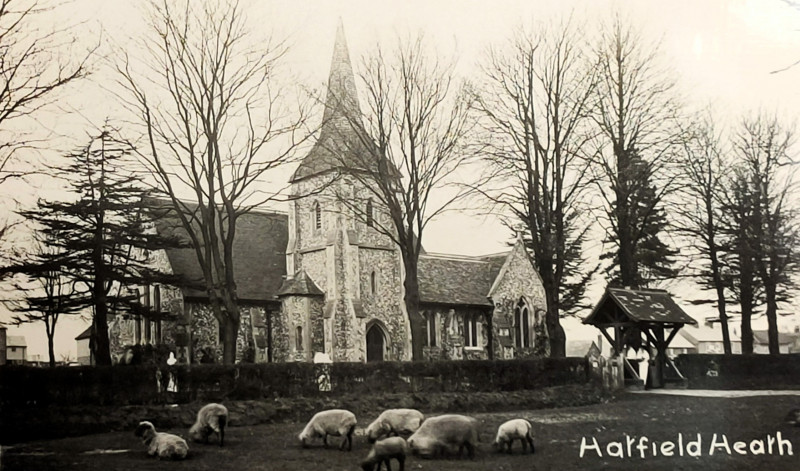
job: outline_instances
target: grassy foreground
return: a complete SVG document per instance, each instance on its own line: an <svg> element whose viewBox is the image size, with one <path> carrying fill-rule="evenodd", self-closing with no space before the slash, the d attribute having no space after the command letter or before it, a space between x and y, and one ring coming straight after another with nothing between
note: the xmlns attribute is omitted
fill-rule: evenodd
<svg viewBox="0 0 800 471"><path fill-rule="evenodd" d="M800 396L782 396L739 398L705 398L626 394L611 403L569 408L497 413L473 413L483 424L480 444L475 459L423 460L412 456L406 463L407 470L567 470L590 469L637 470L734 470L741 469L800 470L800 429L783 424L783 418L789 409L800 406ZM0 470L155 470L159 469L182 470L355 470L370 448L363 436L356 436L352 452L340 452L334 448L322 449L321 444L309 449L300 449L295 438L305 423L289 423L231 427L226 435L226 446L190 444L190 458L182 462L160 462L145 455L144 448L131 432L115 432L54 440L23 443L1 449ZM511 417L525 417L532 421L535 432L536 454L521 455L517 444L513 455L495 454L490 445L498 425ZM687 442L696 440L700 433L699 457L688 456ZM784 442L781 450L772 442L772 454L767 448L769 436L775 438L779 432ZM591 446L596 439L602 457L592 448L584 448L585 456L580 458L581 442ZM609 457L607 451L617 451L615 442L619 442L623 458ZM670 448L663 442L673 442L673 456L663 456L659 450ZM734 447L736 441L744 441L745 454L738 454ZM632 437L632 457L627 454L626 435ZM646 436L645 458L635 446L643 441ZM359 417L359 426L364 428L373 417ZM678 434L682 435L684 456L679 456ZM712 457L710 450L715 433L717 446ZM730 454L721 443L723 434L727 440ZM759 451L759 439L764 445L764 454L752 454ZM167 430L186 436L184 429ZM655 457L651 442L657 442Z"/></svg>

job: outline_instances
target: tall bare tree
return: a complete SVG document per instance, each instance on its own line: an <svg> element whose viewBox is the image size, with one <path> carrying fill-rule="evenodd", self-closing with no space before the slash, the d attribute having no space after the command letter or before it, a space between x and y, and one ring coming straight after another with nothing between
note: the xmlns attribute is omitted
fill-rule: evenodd
<svg viewBox="0 0 800 471"><path fill-rule="evenodd" d="M673 189L676 176L672 165L683 140L682 129L677 125L680 111L669 72L659 65L658 47L645 42L635 30L624 25L622 19L616 18L614 22L603 30L597 50L599 81L596 90L594 118L599 134L599 149L592 161L598 190L604 202L602 214L606 224L607 239L616 249L605 257L612 259L616 282L628 287L642 287L657 279L675 276L670 266L675 252L661 239L667 223L664 210L665 196Z"/></svg>
<svg viewBox="0 0 800 471"><path fill-rule="evenodd" d="M800 270L800 259L797 247L800 242L800 218L792 199L794 187L790 150L795 141L794 129L781 123L777 117L759 114L743 120L734 138L734 148L742 166L741 170L749 182L754 211L754 222L751 227L752 237L746 239L752 244L754 267L763 285L768 325L769 353L779 354L777 315L779 298L792 286L791 276Z"/></svg>
<svg viewBox="0 0 800 471"><path fill-rule="evenodd" d="M589 125L596 74L572 23L567 20L556 27L542 28L535 33L519 31L504 49L491 49L484 68L485 82L473 106L480 115L482 133L477 138L488 141L483 152L488 171L486 179L474 187L492 203L511 213L515 222L524 224L530 237L529 246L543 282L547 299L546 323L550 338L551 356L565 356L565 338L559 316L576 308L583 294L588 280L596 270L590 267L583 256L583 244L590 225L581 206L588 179L587 155L591 137Z"/></svg>
<svg viewBox="0 0 800 471"><path fill-rule="evenodd" d="M404 269L404 301L411 329L413 361L423 360L424 320L419 312L420 299L418 273L418 262L422 247L423 232L431 220L453 206L466 190L454 187L441 191L455 181L454 175L469 158L462 145L471 127L468 110L467 94L455 83L453 63L445 61L430 51L422 35L410 40L400 40L388 56L379 48L365 59L359 77L365 91L363 114L354 96L329 96L337 89L329 87L328 106L338 106L340 111L329 115L343 117L344 125L333 127L341 133L331 154L337 158L344 177L352 179L365 189L378 208L383 208L389 216L385 218L373 218L363 201L355 201L350 194L336 195L358 218L367 221L396 244L401 253Z"/></svg>
<svg viewBox="0 0 800 471"><path fill-rule="evenodd" d="M280 190L270 191L263 183L268 172L290 161L305 119L304 110L292 115L280 99L288 85L278 83L277 69L287 49L283 43L270 40L259 42L247 24L244 8L235 1L159 1L150 3L150 35L141 46L146 57L132 59L127 54L118 68L128 103L142 127L150 148L141 154L141 160L179 219L190 240L203 273L203 281L214 315L219 323L223 341L223 363L235 362L240 316L233 252L237 220L252 209L278 197Z"/></svg>
<svg viewBox="0 0 800 471"><path fill-rule="evenodd" d="M724 211L724 205L729 164L725 159L720 137L709 117L695 127L691 138L685 141L681 167L683 175L681 189L678 194L685 203L674 208L674 213L679 220L679 233L685 237L702 267L692 274L700 279L703 285L714 290L723 338L724 354L732 354L728 322L726 289L730 287L729 275L725 275L729 270L725 263L727 242L724 229L728 220Z"/></svg>

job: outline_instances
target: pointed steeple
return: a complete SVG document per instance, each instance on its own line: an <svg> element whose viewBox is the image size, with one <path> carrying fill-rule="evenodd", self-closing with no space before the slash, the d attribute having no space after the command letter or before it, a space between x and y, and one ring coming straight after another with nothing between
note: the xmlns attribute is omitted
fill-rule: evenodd
<svg viewBox="0 0 800 471"><path fill-rule="evenodd" d="M347 155L356 152L364 152L364 147L356 132L356 128L362 128L362 117L358 100L355 80L343 24L340 18L336 33L328 81L328 86L320 132L316 143L295 172L290 181L293 182L344 166L348 160Z"/></svg>
<svg viewBox="0 0 800 471"><path fill-rule="evenodd" d="M328 86L323 119L323 131L343 131L343 129L331 129L343 126L351 129L353 120L360 121L361 117L356 88L354 75L344 30L343 22L340 18L336 33L332 59L329 73Z"/></svg>

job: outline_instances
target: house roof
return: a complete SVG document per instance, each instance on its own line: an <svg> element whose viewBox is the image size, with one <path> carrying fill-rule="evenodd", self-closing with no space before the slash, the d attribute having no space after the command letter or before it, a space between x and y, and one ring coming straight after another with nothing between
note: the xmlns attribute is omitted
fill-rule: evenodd
<svg viewBox="0 0 800 471"><path fill-rule="evenodd" d="M606 325L616 323L685 324L696 324L697 322L677 305L667 291L651 289L645 290L637 290L621 288L607 288L605 293L592 312L583 322L592 325Z"/></svg>
<svg viewBox="0 0 800 471"><path fill-rule="evenodd" d="M764 330L758 330L760 331L753 330L753 340L755 344L769 345L768 331ZM798 335L782 332L778 332L778 343L781 345L790 344L794 342Z"/></svg>
<svg viewBox="0 0 800 471"><path fill-rule="evenodd" d="M504 254L481 257L450 256L438 254L419 255L419 279L420 299L422 303L456 304L469 305L493 306L487 296L509 253Z"/></svg>
<svg viewBox="0 0 800 471"><path fill-rule="evenodd" d="M285 213L254 210L237 217L236 234L233 246L233 260L238 296L240 300L257 302L276 301L276 296L286 273L286 259L285 255L288 239L288 217ZM193 248L169 248L165 250L174 274L182 275L193 287L183 287L184 296L203 299L208 296L201 288L203 281L203 273ZM188 240L188 236L182 226L176 214L170 210L166 215L155 220L157 229L160 233L181 235Z"/></svg>
<svg viewBox="0 0 800 471"><path fill-rule="evenodd" d="M25 336L16 336L8 335L6 341L6 347L27 347L27 345Z"/></svg>
<svg viewBox="0 0 800 471"><path fill-rule="evenodd" d="M701 326L685 328L680 330L678 334L685 337L695 345L700 342L722 342L722 332L721 328L717 328L718 324L715 324L715 327ZM729 329L729 335L731 342L737 343L741 341L740 337L734 333L733 329Z"/></svg>
<svg viewBox="0 0 800 471"><path fill-rule="evenodd" d="M90 339L91 338L92 326L90 326L77 336L75 338L76 342L78 340Z"/></svg>

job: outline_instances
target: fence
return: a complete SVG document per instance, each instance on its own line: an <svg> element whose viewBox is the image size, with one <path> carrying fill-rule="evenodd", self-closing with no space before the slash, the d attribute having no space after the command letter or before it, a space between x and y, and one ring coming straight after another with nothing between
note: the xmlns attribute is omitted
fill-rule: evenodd
<svg viewBox="0 0 800 471"><path fill-rule="evenodd" d="M779 389L783 388L800 389L800 354L766 355L762 354L742 355L702 354L683 354L678 357L675 362L682 373L689 381L689 388L728 389Z"/></svg>
<svg viewBox="0 0 800 471"><path fill-rule="evenodd" d="M169 366L138 365L98 367L62 367L58 368L0 367L0 407L40 405L119 405L173 403L184 403L196 400L239 400L301 396L311 397L388 392L403 393L501 391L529 390L552 386L587 383L591 377L590 365L586 357L532 360L410 362L358 363L337 363L326 365L327 373L319 365L304 363ZM321 388L324 373L329 387Z"/></svg>

